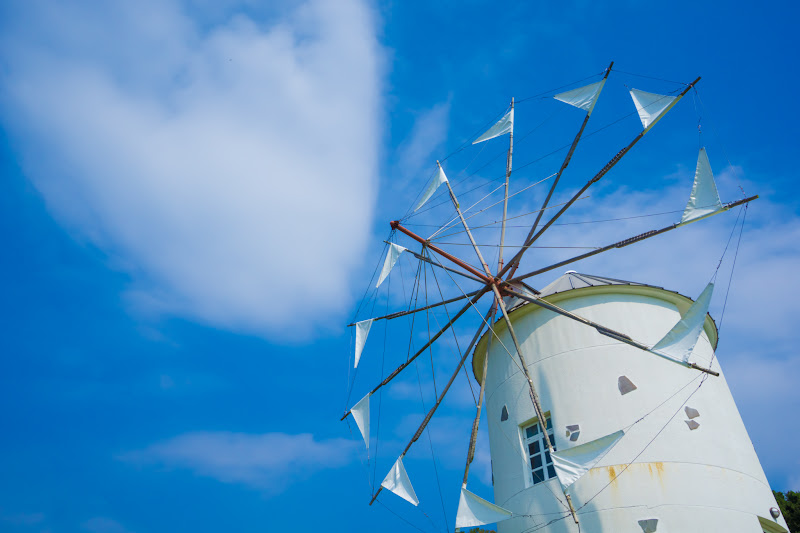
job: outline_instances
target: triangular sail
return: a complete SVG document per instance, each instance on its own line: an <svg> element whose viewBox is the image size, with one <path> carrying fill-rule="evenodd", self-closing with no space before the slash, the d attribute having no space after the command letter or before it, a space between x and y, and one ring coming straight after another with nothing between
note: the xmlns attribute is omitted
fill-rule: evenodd
<svg viewBox="0 0 800 533"><path fill-rule="evenodd" d="M556 472L558 478L565 490L596 465L620 439L624 434L623 429L611 434L575 447L564 450L560 450L551 454Z"/></svg>
<svg viewBox="0 0 800 533"><path fill-rule="evenodd" d="M470 492L463 487L460 496L456 519L456 528L476 527L487 524L496 523L511 518L512 512L487 501Z"/></svg>
<svg viewBox="0 0 800 533"><path fill-rule="evenodd" d="M651 350L679 361L687 362L701 334L713 292L714 284L710 282L686 313L679 321Z"/></svg>
<svg viewBox="0 0 800 533"><path fill-rule="evenodd" d="M589 85L554 95L554 99L558 100L591 113L599 95L605 83L606 79L604 79L599 82L593 83Z"/></svg>
<svg viewBox="0 0 800 533"><path fill-rule="evenodd" d="M447 182L446 176L440 165L437 172L429 184L422 197L414 209L415 212L421 208L430 198L435 192L441 184Z"/></svg>
<svg viewBox="0 0 800 533"><path fill-rule="evenodd" d="M378 288L390 273L393 267L402 253L407 250L407 248L391 243L385 259L384 264L375 288Z"/></svg>
<svg viewBox="0 0 800 533"><path fill-rule="evenodd" d="M705 148L701 148L699 153L693 186L689 200L682 216L681 223L687 223L701 219L723 210L710 165Z"/></svg>
<svg viewBox="0 0 800 533"><path fill-rule="evenodd" d="M350 411L361 433L366 445L366 448L369 449L370 421L370 412L369 403L370 394L368 394L352 407Z"/></svg>
<svg viewBox="0 0 800 533"><path fill-rule="evenodd" d="M508 133L513 132L514 111L513 107L509 112L504 115L497 123L475 140L472 144L476 144Z"/></svg>
<svg viewBox="0 0 800 533"><path fill-rule="evenodd" d="M392 492L416 506L419 502L402 462L402 457L399 457L388 474L381 484L381 486Z"/></svg>
<svg viewBox="0 0 800 533"><path fill-rule="evenodd" d="M635 89L631 89L630 93L644 128L646 129L660 119L662 115L666 112L677 99L677 97L650 93Z"/></svg>
<svg viewBox="0 0 800 533"><path fill-rule="evenodd" d="M356 329L355 354L354 367L355 369L358 364L371 327L373 319L369 319L355 323Z"/></svg>

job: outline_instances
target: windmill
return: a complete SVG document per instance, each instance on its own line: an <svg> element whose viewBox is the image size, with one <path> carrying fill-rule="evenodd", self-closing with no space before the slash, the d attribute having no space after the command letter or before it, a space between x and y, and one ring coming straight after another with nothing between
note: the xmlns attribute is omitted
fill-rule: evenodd
<svg viewBox="0 0 800 533"><path fill-rule="evenodd" d="M550 204L562 176L568 168L612 69L613 63L592 83L552 95L554 99L586 113L557 171L536 183L549 182L549 189L525 237L509 259L504 257L509 209L510 190L514 144L514 100L496 123L472 141L473 146L509 135L503 189L502 205L496 263L488 263L468 220L487 209L488 195L464 209L440 161L429 183L406 216L390 223L392 231L375 290L386 281L401 255L407 252L420 262L415 286L419 292L421 266L446 272L461 294L422 305L355 321L354 368L358 365L374 322L389 321L457 304L444 325L428 332L427 339L399 365L342 415L343 420L352 415L369 449L370 398L393 381L469 313L480 313L481 321L445 385L381 484L373 488L370 506L386 489L416 506L420 503L402 459L421 437L469 359L479 386L456 519L455 529L498 523L501 533L535 531L580 531L581 525L592 531L671 531L752 530L786 531L782 517L769 516L775 502L714 355L718 330L708 314L718 267L704 291L694 300L659 287L570 271L543 289L532 288L526 280L611 250L626 247L739 207L742 221L753 196L726 203L720 201L705 148L700 148L691 193L680 220L520 274L521 258L599 181L701 80L682 85L674 94L655 94L631 88L630 95L643 128L560 206ZM495 498L494 504L466 489L484 407L489 424ZM426 239L406 223L434 198L444 198L455 212ZM440 238L457 232L466 237L470 260L445 249ZM455 279L467 279L472 288L464 289Z"/></svg>

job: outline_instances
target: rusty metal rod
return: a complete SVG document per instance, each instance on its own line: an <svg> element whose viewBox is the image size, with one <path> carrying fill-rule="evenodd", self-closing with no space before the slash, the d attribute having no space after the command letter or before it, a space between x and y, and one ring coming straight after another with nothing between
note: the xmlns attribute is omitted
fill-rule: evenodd
<svg viewBox="0 0 800 533"><path fill-rule="evenodd" d="M465 299L475 295L481 291L474 291L446 300L422 307L404 311L400 311L386 315L373 318L374 321L385 319L393 319L423 311ZM356 325L356 323L351 323L346 326L351 327Z"/></svg>
<svg viewBox="0 0 800 533"><path fill-rule="evenodd" d="M494 280L465 262L437 247L401 225L399 221L391 221L390 224L392 228L398 230L442 256L461 267L482 280L485 283L493 283Z"/></svg>

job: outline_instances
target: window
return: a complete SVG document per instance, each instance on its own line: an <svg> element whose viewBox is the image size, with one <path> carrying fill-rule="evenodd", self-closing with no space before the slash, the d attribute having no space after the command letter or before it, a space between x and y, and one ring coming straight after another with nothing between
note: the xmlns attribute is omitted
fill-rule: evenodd
<svg viewBox="0 0 800 533"><path fill-rule="evenodd" d="M544 440L544 434L537 419L537 421L523 429L523 433L524 441L528 456L532 483L536 484L556 477L555 470ZM551 419L547 417L546 427L550 442L553 446L553 450L556 450Z"/></svg>

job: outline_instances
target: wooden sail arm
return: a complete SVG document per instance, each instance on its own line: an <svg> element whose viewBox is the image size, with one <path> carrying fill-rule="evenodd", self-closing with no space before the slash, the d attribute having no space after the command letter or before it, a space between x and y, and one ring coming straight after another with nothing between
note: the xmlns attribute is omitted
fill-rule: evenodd
<svg viewBox="0 0 800 533"><path fill-rule="evenodd" d="M509 284L519 283L523 280L587 258L610 250L616 248L621 248L661 234L683 226L679 223L675 223L657 230L651 230L640 234L591 251L559 262L548 266L508 280ZM759 198L758 194L747 198L725 204L720 212L742 205L746 204Z"/></svg>
<svg viewBox="0 0 800 533"><path fill-rule="evenodd" d="M409 310L395 312L387 315L376 317L371 320L375 321L385 319L389 320L405 316L455 302L471 297L479 293L481 290L476 290L462 295L425 306ZM358 322L347 324L347 327L354 327Z"/></svg>
<svg viewBox="0 0 800 533"><path fill-rule="evenodd" d="M488 368L489 351L491 347L493 336L489 335L487 339L486 348L486 352L483 364L483 371L481 375L479 394L476 409L476 414L474 419L468 448L467 457L463 478L462 485L465 488L467 484L470 466L474 459L475 448L481 415L484 397L486 377ZM490 310L488 317L488 321L493 331L498 306L495 300L495 302Z"/></svg>
<svg viewBox="0 0 800 533"><path fill-rule="evenodd" d="M476 254L485 271L487 283L491 283L493 280L492 274L478 246L475 241L473 236L460 208L458 200L449 182L450 181L445 181L453 204ZM437 161L437 165L441 168L439 161Z"/></svg>
<svg viewBox="0 0 800 533"><path fill-rule="evenodd" d="M580 140L591 115L591 107L585 117L578 132L575 137L561 166L554 180L539 212L524 242L526 242L533 236L555 190L561 176L569 164L576 148ZM519 258L512 266L508 275L509 279L513 277L519 265ZM615 62L612 61L606 70L603 81L607 79Z"/></svg>
<svg viewBox="0 0 800 533"><path fill-rule="evenodd" d="M469 345L463 353L461 358L458 364L446 385L439 395L436 402L429 411L412 438L401 453L400 458L404 457L410 448L420 437L445 397L450 388L457 377L474 346L479 339L488 320L493 312L493 307L486 315L480 326L473 337ZM380 485L370 501L370 506L375 500L382 489Z"/></svg>
<svg viewBox="0 0 800 533"><path fill-rule="evenodd" d="M397 368L379 384L370 391L370 395L376 392L382 387L386 385L408 366L420 355L423 353L443 334L472 306L485 294L490 290L488 285L478 291L463 308L462 308L435 334L429 339L427 343L405 362ZM350 409L342 415L340 420L344 420L350 413Z"/></svg>
<svg viewBox="0 0 800 533"><path fill-rule="evenodd" d="M533 405L535 413L542 425L546 428L546 419L540 403L539 398L529 372L520 344L509 316L506 306L496 285L491 285L495 295L497 304L501 311L509 333L511 337L521 363L524 376L528 384L529 395ZM546 446L551 456L555 452L546 429L543 431L543 438ZM576 524L578 523L576 511L569 496L565 491L564 493L566 497L572 517ZM506 292L513 295L516 295L513 290L506 290Z"/></svg>
<svg viewBox="0 0 800 533"><path fill-rule="evenodd" d="M656 123L653 122L633 139L627 146L622 149L592 178L541 228L536 234L526 241L522 248L517 253L503 270L498 273L498 277L502 277L511 267L514 263L519 262L524 254L535 241L593 184L597 182L615 166L652 127ZM681 100L682 98L702 78L698 77L682 91L670 105L659 115L663 117L665 113Z"/></svg>
<svg viewBox="0 0 800 533"><path fill-rule="evenodd" d="M391 221L390 223L391 227L405 234L445 258L469 272L485 283L493 283L494 279L481 272L460 259L448 253L411 231L401 225L399 221Z"/></svg>
<svg viewBox="0 0 800 533"><path fill-rule="evenodd" d="M503 254L506 230L507 214L509 195L509 184L512 166L513 152L513 137L514 133L513 128L513 120L512 122L512 127L509 133L509 147L507 155L507 159L505 180L504 189L503 212L500 242L500 247L498 253L498 272L503 268ZM514 100L512 97L511 104L511 111L513 114L514 106Z"/></svg>
<svg viewBox="0 0 800 533"><path fill-rule="evenodd" d="M719 373L692 363L684 363L658 353L653 351L650 347L633 339L629 336L570 312L556 305L538 298L534 298L519 292L506 288L504 292L528 302L539 306L591 327L601 334L637 348L665 358L671 361L718 377Z"/></svg>

